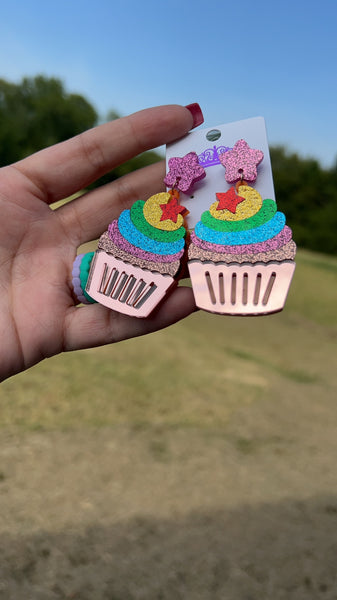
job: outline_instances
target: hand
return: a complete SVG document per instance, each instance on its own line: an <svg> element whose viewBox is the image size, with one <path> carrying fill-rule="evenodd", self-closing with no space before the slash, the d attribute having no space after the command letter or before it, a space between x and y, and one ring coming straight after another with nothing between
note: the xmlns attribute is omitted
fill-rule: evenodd
<svg viewBox="0 0 337 600"><path fill-rule="evenodd" d="M0 381L46 358L61 352L102 345L151 332L167 326L189 315L195 308L192 289L178 287L151 316L145 319L130 318L96 304L78 308L72 292L72 266L78 246L99 236L121 212L139 198L147 199L152 194L165 189L163 183L165 169L162 163L152 165L92 191L55 210L49 208L51 203L67 197L84 188L113 168L139 153L182 137L194 126L191 111L179 106L165 106L145 110L98 127L0 170L0 330L1 334L0 355Z"/></svg>

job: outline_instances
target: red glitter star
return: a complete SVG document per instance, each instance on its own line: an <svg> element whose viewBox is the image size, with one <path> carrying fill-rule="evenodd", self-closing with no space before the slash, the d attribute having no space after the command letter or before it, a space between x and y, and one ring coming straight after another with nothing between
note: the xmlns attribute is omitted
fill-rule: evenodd
<svg viewBox="0 0 337 600"><path fill-rule="evenodd" d="M242 202L245 198L237 195L234 187L231 187L227 192L223 193L217 193L216 196L219 201L217 208L217 210L221 210L226 209L230 211L231 213L235 214L238 204Z"/></svg>
<svg viewBox="0 0 337 600"><path fill-rule="evenodd" d="M160 208L162 209L162 215L160 221L168 220L169 219L176 223L177 223L177 219L179 214L182 212L183 216L188 213L187 209L183 206L178 204L177 198L173 196L171 200L166 204L160 204Z"/></svg>

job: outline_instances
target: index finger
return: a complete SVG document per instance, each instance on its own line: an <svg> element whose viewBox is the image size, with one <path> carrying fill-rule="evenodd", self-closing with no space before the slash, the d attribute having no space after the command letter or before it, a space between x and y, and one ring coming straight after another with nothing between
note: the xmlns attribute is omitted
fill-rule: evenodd
<svg viewBox="0 0 337 600"><path fill-rule="evenodd" d="M51 203L67 197L84 188L107 172L131 158L145 151L170 142L186 134L194 125L194 119L191 112L188 108L176 105L168 105L144 110L102 125L87 131L71 139L41 151L16 163L15 166L36 185L45 202Z"/></svg>

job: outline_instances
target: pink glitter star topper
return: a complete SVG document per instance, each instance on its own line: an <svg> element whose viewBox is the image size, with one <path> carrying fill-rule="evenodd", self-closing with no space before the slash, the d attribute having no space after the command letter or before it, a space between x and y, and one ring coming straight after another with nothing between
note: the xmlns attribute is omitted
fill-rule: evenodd
<svg viewBox="0 0 337 600"><path fill-rule="evenodd" d="M232 150L230 150L220 155L220 161L226 170L225 178L227 182L233 184L243 179L248 182L252 182L256 180L257 176L257 166L263 159L264 155L261 150L251 149L245 140L241 139L236 142Z"/></svg>
<svg viewBox="0 0 337 600"><path fill-rule="evenodd" d="M171 158L168 162L169 171L164 179L164 183L169 187L173 187L178 190L185 193L191 188L194 183L204 178L206 175L205 169L198 163L198 155L194 152L190 152L182 158L178 157Z"/></svg>

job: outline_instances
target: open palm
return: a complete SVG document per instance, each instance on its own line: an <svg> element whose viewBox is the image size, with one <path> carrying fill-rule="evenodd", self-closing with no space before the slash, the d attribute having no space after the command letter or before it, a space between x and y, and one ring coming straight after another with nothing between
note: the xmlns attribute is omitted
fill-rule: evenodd
<svg viewBox="0 0 337 600"><path fill-rule="evenodd" d="M193 125L192 115L185 107L168 106L149 109L90 130L70 140L44 150L0 171L0 380L31 366L44 358L61 352L110 343L156 330L171 324L191 313L195 308L192 291L183 287L178 287L148 319L131 318L112 311L98 304L79 308L72 292L71 279L72 266L78 246L99 236L111 220L118 217L121 211L138 199L147 197L163 188L164 168L162 164L152 165L92 191L53 211L49 205L82 189L111 169L143 151L174 140L184 135Z"/></svg>

